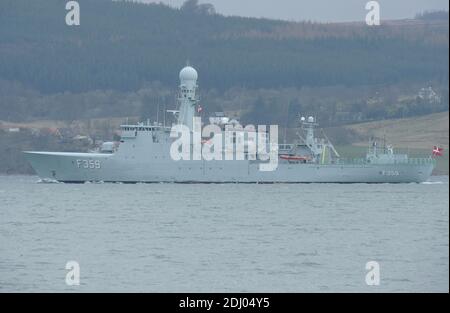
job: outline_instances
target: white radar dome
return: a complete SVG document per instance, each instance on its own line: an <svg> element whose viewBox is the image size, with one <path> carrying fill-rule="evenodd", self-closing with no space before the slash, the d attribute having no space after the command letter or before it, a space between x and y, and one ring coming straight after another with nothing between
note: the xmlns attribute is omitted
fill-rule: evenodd
<svg viewBox="0 0 450 313"><path fill-rule="evenodd" d="M186 66L181 70L179 75L180 81L196 81L198 77L198 73L197 72L194 68L190 66Z"/></svg>

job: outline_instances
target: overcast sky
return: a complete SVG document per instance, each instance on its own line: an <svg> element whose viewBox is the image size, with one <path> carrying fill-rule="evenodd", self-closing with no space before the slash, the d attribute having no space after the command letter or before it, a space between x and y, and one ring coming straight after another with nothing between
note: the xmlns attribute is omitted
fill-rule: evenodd
<svg viewBox="0 0 450 313"><path fill-rule="evenodd" d="M369 0L199 0L200 3L212 3L215 7L217 12L226 15L233 15L257 17L264 17L299 21L302 20L308 20L326 22L361 21L365 20L365 5ZM448 0L379 0L381 11L381 19L394 19L411 18L418 12L444 9L448 11L449 7ZM163 2L172 6L179 7L185 0L137 0L145 2Z"/></svg>

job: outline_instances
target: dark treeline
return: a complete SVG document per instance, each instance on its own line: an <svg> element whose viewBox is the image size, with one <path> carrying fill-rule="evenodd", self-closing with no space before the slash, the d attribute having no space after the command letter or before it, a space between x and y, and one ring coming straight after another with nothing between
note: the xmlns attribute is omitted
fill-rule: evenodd
<svg viewBox="0 0 450 313"><path fill-rule="evenodd" d="M0 8L0 77L6 80L18 81L46 93L70 91L75 92L102 89L129 91L139 89L143 83L157 80L166 85L173 85L177 83L175 75L188 58L201 72L202 87L223 90L236 86L251 88L265 88L313 86L389 84L404 81L448 80L448 24L423 26L419 29L389 26L374 28L359 25L345 26L334 24L293 23L263 19L232 17L175 9L159 4L145 4L105 0L80 0L81 12L81 25L70 27L65 24L65 0L1 0ZM289 31L291 36L284 36Z"/></svg>
<svg viewBox="0 0 450 313"><path fill-rule="evenodd" d="M80 0L82 25L69 27L65 23L65 0L1 0L0 5L0 120L61 119L67 120L106 116L131 116L154 117L160 105L173 108L179 70L188 59L199 71L203 98L209 111L230 110L253 122L277 119L284 122L286 112L307 111L320 115L327 121L339 120L353 121L417 115L448 109L448 15L425 13L418 16L418 23L389 23L380 27L369 27L363 24L353 23L338 24L296 23L274 20L223 16L216 14L212 6L189 1L178 10L164 5L104 0ZM439 94L436 98L419 97L420 89L430 86Z"/></svg>

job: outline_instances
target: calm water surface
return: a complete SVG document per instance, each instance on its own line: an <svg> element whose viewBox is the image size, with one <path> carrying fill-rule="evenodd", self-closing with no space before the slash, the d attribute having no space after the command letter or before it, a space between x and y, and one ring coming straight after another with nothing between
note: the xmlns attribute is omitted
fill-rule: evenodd
<svg viewBox="0 0 450 313"><path fill-rule="evenodd" d="M0 292L21 291L134 291L161 292L262 292L357 291L368 292L391 291L449 291L449 194L448 177L433 177L432 182L421 184L374 185L364 184L280 184L268 185L246 184L139 184L135 185L113 184L37 184L37 177L19 176L0 176ZM66 286L66 261L77 260L81 269L81 286ZM366 262L376 260L381 266L381 281L379 286L366 286Z"/></svg>

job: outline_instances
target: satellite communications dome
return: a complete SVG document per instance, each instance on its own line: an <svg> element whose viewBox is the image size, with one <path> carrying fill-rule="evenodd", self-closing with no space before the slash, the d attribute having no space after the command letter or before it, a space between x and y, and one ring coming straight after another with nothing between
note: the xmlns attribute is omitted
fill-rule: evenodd
<svg viewBox="0 0 450 313"><path fill-rule="evenodd" d="M198 73L197 72L194 68L190 66L186 66L181 70L179 75L180 81L196 81L198 77Z"/></svg>

